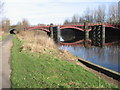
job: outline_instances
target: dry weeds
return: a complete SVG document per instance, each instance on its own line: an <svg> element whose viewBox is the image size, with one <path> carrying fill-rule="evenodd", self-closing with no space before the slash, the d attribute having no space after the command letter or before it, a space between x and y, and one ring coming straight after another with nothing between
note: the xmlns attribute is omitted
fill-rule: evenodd
<svg viewBox="0 0 120 90"><path fill-rule="evenodd" d="M59 50L58 46L54 43L54 41L45 33L47 32L42 31L38 31L38 30L36 31L22 31L18 34L17 35L19 39L24 41L22 48L22 50L28 50L32 52L45 53L47 53L55 56L60 58L64 60L71 60L69 61L73 60L77 60L72 54L65 50Z"/></svg>

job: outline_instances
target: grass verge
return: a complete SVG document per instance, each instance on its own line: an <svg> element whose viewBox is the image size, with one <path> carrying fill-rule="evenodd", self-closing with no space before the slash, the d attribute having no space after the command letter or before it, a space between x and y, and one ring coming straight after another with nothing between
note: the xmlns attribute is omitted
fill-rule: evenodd
<svg viewBox="0 0 120 90"><path fill-rule="evenodd" d="M6 34L2 36L0 36L0 41L4 40L9 34L8 32L7 34Z"/></svg>
<svg viewBox="0 0 120 90"><path fill-rule="evenodd" d="M12 71L11 82L12 88L116 88L116 86L107 83L95 75L91 73L82 67L78 65L73 64L67 61L64 61L52 55L45 53L43 54L25 51L23 51L21 50L22 42L16 37L15 36L13 43L14 41L14 45L12 49Z"/></svg>

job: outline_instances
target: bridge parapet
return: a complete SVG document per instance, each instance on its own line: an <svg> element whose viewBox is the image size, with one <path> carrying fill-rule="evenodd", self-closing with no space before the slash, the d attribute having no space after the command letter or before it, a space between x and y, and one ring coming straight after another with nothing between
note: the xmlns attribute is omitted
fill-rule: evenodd
<svg viewBox="0 0 120 90"><path fill-rule="evenodd" d="M110 23L104 22L106 23L88 23L88 26L91 27L98 25L105 25L105 27L109 27L113 28L120 29L120 23L115 22L117 23ZM84 24L79 23L75 24L77 23L73 24L69 24L61 25L53 25L54 27L59 26L61 27L59 28L63 27L70 26L83 28ZM30 29L35 28L33 29L38 28L42 28L49 29L50 27L50 25L46 25L42 26L37 26L27 27L24 29L28 30L26 29Z"/></svg>

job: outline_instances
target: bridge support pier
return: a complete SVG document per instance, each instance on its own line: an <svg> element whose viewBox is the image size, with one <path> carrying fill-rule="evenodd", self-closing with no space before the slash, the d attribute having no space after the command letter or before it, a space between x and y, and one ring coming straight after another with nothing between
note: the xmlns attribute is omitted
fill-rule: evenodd
<svg viewBox="0 0 120 90"><path fill-rule="evenodd" d="M60 28L61 27L57 26L57 39L56 43L59 44L60 44Z"/></svg>
<svg viewBox="0 0 120 90"><path fill-rule="evenodd" d="M92 35L92 45L100 47L104 47L105 41L105 26L103 25L95 25L97 26L93 26Z"/></svg>
<svg viewBox="0 0 120 90"><path fill-rule="evenodd" d="M102 25L102 40L101 47L104 47L105 43L105 25Z"/></svg>
<svg viewBox="0 0 120 90"><path fill-rule="evenodd" d="M51 24L49 30L50 28L50 36L53 40L53 24Z"/></svg>
<svg viewBox="0 0 120 90"><path fill-rule="evenodd" d="M52 24L50 27L50 33L51 31L50 37L54 40L56 44L60 44L60 27L58 26L54 26L54 28Z"/></svg>
<svg viewBox="0 0 120 90"><path fill-rule="evenodd" d="M60 43L60 27L59 26L55 26L54 28L53 26L53 39L57 45L58 44Z"/></svg>
<svg viewBox="0 0 120 90"><path fill-rule="evenodd" d="M84 34L85 32L84 44L85 47L88 47L89 35L88 27L88 23L86 21L84 24Z"/></svg>

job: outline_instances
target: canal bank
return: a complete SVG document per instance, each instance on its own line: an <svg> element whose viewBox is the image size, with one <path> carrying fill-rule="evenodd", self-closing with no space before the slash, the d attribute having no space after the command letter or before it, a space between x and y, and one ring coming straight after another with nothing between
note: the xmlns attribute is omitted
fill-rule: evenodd
<svg viewBox="0 0 120 90"><path fill-rule="evenodd" d="M119 81L120 80L119 76L120 78L120 74L119 73L109 69L103 67L92 63L86 60L82 59L78 59L78 61L79 61L88 67L93 69L108 76L114 79Z"/></svg>
<svg viewBox="0 0 120 90"><path fill-rule="evenodd" d="M120 78L120 73L114 71L103 67L90 62L81 58L80 58L77 60L83 64L82 67L86 68L86 69L95 74L99 77L109 82L110 83L117 85L119 88L120 86L120 80L119 76ZM81 64L80 63L80 65L81 65Z"/></svg>
<svg viewBox="0 0 120 90"><path fill-rule="evenodd" d="M74 64L65 60L60 59L60 58L55 56L55 51L47 49L43 51L46 51L44 52L32 52L32 50L27 47L27 50L24 50L22 46L24 46L25 45L22 40L18 39L19 38L14 38L14 46L12 50L12 77L11 79L13 88L47 88L117 88L117 86L115 85L110 84L98 77L94 74L85 69L79 65ZM32 46L34 45L33 41L32 43L31 42ZM40 44L40 42L38 46L42 45ZM44 47L43 45L42 47ZM75 62L77 62L76 60ZM38 48L37 49L38 51Z"/></svg>
<svg viewBox="0 0 120 90"><path fill-rule="evenodd" d="M79 45L75 46L74 45L72 46L61 46L60 49L66 50L70 52L74 55L80 58L82 58L88 61L101 66L109 69L120 73L120 63L119 59L120 55L119 56L120 50L119 46L105 46L104 48L94 47L90 47L86 48L83 46L77 46Z"/></svg>
<svg viewBox="0 0 120 90"><path fill-rule="evenodd" d="M103 55L103 54L105 54L105 52L107 50L110 52L110 48L109 49L108 48L106 49L106 48L98 48L98 50L97 50L97 47L92 48L93 51L90 52L91 49L90 48L85 48L80 46L61 46L61 49L63 49L63 50L67 50L79 58L78 60L81 63L76 63L76 64L80 65L85 68L89 71L97 75L97 76L107 81L110 83L112 83L120 87L120 82L119 82L120 80L119 81L120 73L113 70L111 70L95 63L93 63L95 61L96 58L99 58L98 61L99 62L100 58L99 54L101 53L96 51L98 51L101 50L101 51L105 51L102 53L103 56L102 59L104 59L104 57L105 55ZM106 57L108 57L112 59L115 57L114 55L117 55L115 53L117 53L118 48L117 50L115 50L116 48L114 49L115 51L113 52L114 54L113 55L111 54L112 56L110 57L109 55L106 55ZM90 61L85 59L82 59L86 57L86 58L89 58L92 57L93 60L93 62ZM103 61L105 61L103 60L101 61L102 62L104 63ZM117 70L119 70L117 66ZM92 57L92 54L94 57ZM105 59L108 59L108 58L105 58ZM111 67L114 67L114 66L111 66ZM113 57L113 58L111 58L111 57ZM98 53L98 56L97 56ZM82 64L79 64L82 63ZM115 60L114 61L115 62ZM117 64L118 65L118 63ZM79 48L79 49L78 48ZM101 49L102 49L102 50ZM117 54L118 55L118 54ZM96 57L95 57L96 56ZM114 56L114 57L113 56ZM82 58L81 58L82 57ZM94 57L95 57L95 58ZM116 57L117 58L117 57ZM94 58L94 59L93 59ZM96 60L97 61L97 60ZM106 61L106 60L105 60ZM111 60L110 60L111 61ZM106 62L107 63L107 62ZM109 64L109 63L108 63Z"/></svg>

